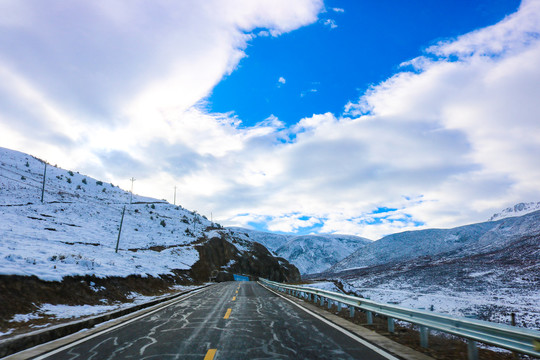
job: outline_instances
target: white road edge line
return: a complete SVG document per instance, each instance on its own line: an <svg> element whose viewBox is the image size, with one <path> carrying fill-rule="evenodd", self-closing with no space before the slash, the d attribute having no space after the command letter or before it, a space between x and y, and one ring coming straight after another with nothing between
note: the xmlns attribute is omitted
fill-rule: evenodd
<svg viewBox="0 0 540 360"><path fill-rule="evenodd" d="M78 340L66 345L38 356L31 359L33 360L38 360L45 359L55 354L87 341L93 338L114 330L147 316L167 308L177 303L197 294L202 291L194 291L184 296L165 306L161 307L149 312L109 328L100 331L82 339Z"/></svg>
<svg viewBox="0 0 540 360"><path fill-rule="evenodd" d="M370 343L356 335L313 312L296 303L270 288L260 283L258 284L284 299L316 318L320 320L334 328L358 342L379 354L380 355L385 357L390 360L401 360L378 347Z"/></svg>

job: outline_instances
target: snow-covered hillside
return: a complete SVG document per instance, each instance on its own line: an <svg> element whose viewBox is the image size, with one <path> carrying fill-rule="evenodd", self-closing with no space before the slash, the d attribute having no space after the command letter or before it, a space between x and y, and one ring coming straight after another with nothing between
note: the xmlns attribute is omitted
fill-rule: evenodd
<svg viewBox="0 0 540 360"><path fill-rule="evenodd" d="M401 262L425 256L431 256L444 253L454 252L456 257L465 256L496 250L504 246L510 242L524 236L540 234L540 210L519 217L515 217L464 226L451 229L431 229L405 232L389 235L364 247L331 267L328 272L336 272L356 268L362 268L389 263Z"/></svg>
<svg viewBox="0 0 540 360"><path fill-rule="evenodd" d="M45 280L60 280L66 275L125 276L132 274L151 275L172 274L173 269L189 269L200 257L194 245L200 244L200 238L211 238L228 232L195 212L158 200L135 195L130 205L130 193L110 184L49 165L46 171L44 202L40 202L44 168L45 164L36 158L16 151L0 148L0 274L21 275L34 275ZM126 206L118 252L115 252L123 206ZM248 240L236 239L235 246L242 251L251 244Z"/></svg>
<svg viewBox="0 0 540 360"><path fill-rule="evenodd" d="M236 233L247 235L249 240L258 242L270 249L279 256L284 258L297 267L302 274L307 274L320 272L335 264L350 254L372 241L361 237L350 235L319 234L315 235L285 235L269 233L241 228L228 228Z"/></svg>
<svg viewBox="0 0 540 360"><path fill-rule="evenodd" d="M486 320L510 324L511 313L516 313L517 325L532 328L540 328L540 260L538 255L540 251L540 235L526 236L510 241L504 246L497 249L469 255L462 253L460 257L455 252L419 257L401 262L390 262L385 264L341 272L330 277L352 287L363 296L376 301L398 304L406 307L430 310L460 316L468 316Z"/></svg>
<svg viewBox="0 0 540 360"><path fill-rule="evenodd" d="M496 214L492 215L489 221L493 221L500 220L504 218L524 215L528 213L540 210L540 202L530 202L528 203L519 203L513 206L514 207L509 207Z"/></svg>

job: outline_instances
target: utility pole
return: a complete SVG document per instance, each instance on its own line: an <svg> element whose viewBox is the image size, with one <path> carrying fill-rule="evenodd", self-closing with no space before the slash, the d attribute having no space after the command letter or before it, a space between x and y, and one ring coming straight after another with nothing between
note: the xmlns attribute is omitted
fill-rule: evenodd
<svg viewBox="0 0 540 360"><path fill-rule="evenodd" d="M121 233L123 222L126 206L124 205L122 213L118 236L117 241L115 252L116 253L118 252L119 242L121 234Z"/></svg>
<svg viewBox="0 0 540 360"><path fill-rule="evenodd" d="M133 188L133 184L136 179L133 176L130 180L132 183L131 187L130 200L130 205L132 204Z"/></svg>
<svg viewBox="0 0 540 360"><path fill-rule="evenodd" d="M174 186L174 201L173 203L176 207L176 192L177 186Z"/></svg>
<svg viewBox="0 0 540 360"><path fill-rule="evenodd" d="M41 203L45 202L44 201L44 192L45 188L46 172L47 164L45 161L44 165L45 165L44 169L43 180L41 196Z"/></svg>

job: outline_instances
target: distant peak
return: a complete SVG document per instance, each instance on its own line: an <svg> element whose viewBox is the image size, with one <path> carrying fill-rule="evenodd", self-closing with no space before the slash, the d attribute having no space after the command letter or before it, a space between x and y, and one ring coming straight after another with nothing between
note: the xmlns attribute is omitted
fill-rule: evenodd
<svg viewBox="0 0 540 360"><path fill-rule="evenodd" d="M514 207L509 207L505 209L500 212L493 215L488 221L493 221L500 220L505 218L524 215L533 211L540 210L540 202L530 202L528 203L519 203L513 206Z"/></svg>

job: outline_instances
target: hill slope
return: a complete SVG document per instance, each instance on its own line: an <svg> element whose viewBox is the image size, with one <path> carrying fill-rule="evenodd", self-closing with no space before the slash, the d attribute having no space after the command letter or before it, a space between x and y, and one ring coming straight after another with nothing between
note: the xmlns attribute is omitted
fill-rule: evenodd
<svg viewBox="0 0 540 360"><path fill-rule="evenodd" d="M160 200L134 195L130 205L130 194L110 184L52 166L47 166L44 201L40 201L43 177L44 163L40 160L19 152L0 148L0 260L0 274L19 275L34 275L43 280L59 280L68 275L92 275L98 277L138 275L148 276L175 275L175 270L190 270L200 259L199 248L214 238L223 239L231 244L239 254L251 251L254 245L249 239L234 237L232 233L198 214ZM125 210L120 239L118 237L124 206ZM119 239L118 252L115 251Z"/></svg>

